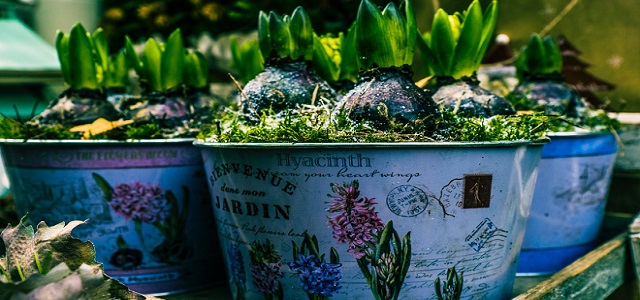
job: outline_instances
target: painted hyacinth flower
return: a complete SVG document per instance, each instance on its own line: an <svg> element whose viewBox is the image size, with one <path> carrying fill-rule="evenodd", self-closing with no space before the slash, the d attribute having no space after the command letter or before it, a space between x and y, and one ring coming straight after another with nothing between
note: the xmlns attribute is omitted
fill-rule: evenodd
<svg viewBox="0 0 640 300"><path fill-rule="evenodd" d="M163 189L158 186L136 182L132 184L124 183L116 185L113 189L112 198L109 204L116 213L123 216L128 220L132 219L151 224L163 222L169 216L171 206L164 195Z"/></svg>
<svg viewBox="0 0 640 300"><path fill-rule="evenodd" d="M283 276L281 269L281 255L278 254L273 244L267 239L264 244L257 241L252 242L249 248L250 261L250 270L253 284L259 292L269 299L283 299L283 291L281 283L279 281Z"/></svg>
<svg viewBox="0 0 640 300"><path fill-rule="evenodd" d="M310 255L298 254L298 259L289 263L289 266L292 271L297 273L300 280L300 285L304 291L310 294L310 300L313 295L323 297L330 297L342 287L339 282L342 277L341 270L340 271L341 263L328 263L323 261L319 261L317 257L312 254Z"/></svg>
<svg viewBox="0 0 640 300"><path fill-rule="evenodd" d="M333 229L333 237L340 243L348 243L348 252L358 259L366 255L366 250L369 244L375 242L375 233L383 229L384 225L374 209L375 199L366 197L360 197L359 185L358 180L341 185L332 183L331 188L336 195L328 195L333 200L329 205L328 212L337 214L329 217L328 225Z"/></svg>

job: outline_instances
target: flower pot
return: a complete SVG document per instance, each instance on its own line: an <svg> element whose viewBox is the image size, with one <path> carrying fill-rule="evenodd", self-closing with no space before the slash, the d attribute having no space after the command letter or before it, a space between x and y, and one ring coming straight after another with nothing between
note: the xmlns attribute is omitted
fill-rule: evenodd
<svg viewBox="0 0 640 300"><path fill-rule="evenodd" d="M447 270L453 266L464 275L463 297L490 299L510 299L518 254L523 236L542 148L542 144L517 142L471 143L387 143L365 144L226 144L195 141L201 148L214 208L214 216L227 265L232 293L237 300L276 297L287 299L322 299L328 297L339 299L435 299L434 280L445 280Z"/></svg>
<svg viewBox="0 0 640 300"><path fill-rule="evenodd" d="M614 135L608 132L600 133L550 133L551 142L543 147L542 157L539 169L539 178L537 182L518 267L518 275L539 275L555 273L591 250L598 235L605 211L606 201L617 151L617 144Z"/></svg>
<svg viewBox="0 0 640 300"><path fill-rule="evenodd" d="M224 281L224 273L212 271L222 267L222 259L216 237L209 232L213 226L211 201L207 194L206 179L199 150L192 145L193 139L151 140L127 142L111 141L77 141L73 140L43 141L2 140L0 144L12 190L15 196L18 213L22 215L26 213L34 224L44 220L48 225L77 220L86 220L86 224L75 229L73 235L83 240L89 240L95 244L97 261L103 263L106 274L120 281L133 290L145 294L165 294L205 287Z"/></svg>

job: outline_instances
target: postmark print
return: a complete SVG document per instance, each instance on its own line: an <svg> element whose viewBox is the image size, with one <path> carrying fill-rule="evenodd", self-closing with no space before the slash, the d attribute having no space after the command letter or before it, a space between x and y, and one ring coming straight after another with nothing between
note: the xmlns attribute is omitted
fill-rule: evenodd
<svg viewBox="0 0 640 300"><path fill-rule="evenodd" d="M504 242L507 236L508 231L498 228L489 218L485 218L479 225L477 225L473 232L466 237L465 240L471 247L474 251L478 252L487 245L492 244L496 244Z"/></svg>
<svg viewBox="0 0 640 300"><path fill-rule="evenodd" d="M419 188L411 185L402 185L393 189L388 195L386 200L388 208L396 215L404 217L412 217L420 214L427 208L428 202L427 194Z"/></svg>

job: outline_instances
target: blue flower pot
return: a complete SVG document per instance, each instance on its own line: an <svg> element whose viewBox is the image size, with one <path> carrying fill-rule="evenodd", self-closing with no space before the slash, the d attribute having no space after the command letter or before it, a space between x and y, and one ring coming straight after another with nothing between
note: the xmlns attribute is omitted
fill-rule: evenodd
<svg viewBox="0 0 640 300"><path fill-rule="evenodd" d="M543 147L537 182L518 266L518 275L543 275L557 272L594 248L596 239L604 217L606 202L617 152L617 144L614 134L607 132L599 133L556 133L550 135L551 142Z"/></svg>

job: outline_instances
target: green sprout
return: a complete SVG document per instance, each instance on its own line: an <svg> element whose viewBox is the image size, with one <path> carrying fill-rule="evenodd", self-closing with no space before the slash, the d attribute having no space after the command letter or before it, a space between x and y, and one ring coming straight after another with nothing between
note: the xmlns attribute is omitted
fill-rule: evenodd
<svg viewBox="0 0 640 300"><path fill-rule="evenodd" d="M235 71L241 81L246 83L257 76L264 68L264 59L261 52L258 41L257 39L248 40L241 44L240 45L236 37L230 40L230 46L232 57L232 61L231 66Z"/></svg>
<svg viewBox="0 0 640 300"><path fill-rule="evenodd" d="M374 4L368 0L363 0L360 4L356 20L355 31L355 43L357 54L357 60L360 68L369 69L376 67L398 67L412 64L415 45L417 39L415 34L417 27L412 0L405 0L403 3L405 15L404 16L392 1L382 11Z"/></svg>
<svg viewBox="0 0 640 300"><path fill-rule="evenodd" d="M142 81L146 82L151 90L157 92L165 92L179 87L183 82L183 76L185 60L185 50L180 29L176 29L170 35L165 44L158 42L152 38L148 39L141 55L137 55L131 40L127 35L125 45L125 52L135 71Z"/></svg>
<svg viewBox="0 0 640 300"><path fill-rule="evenodd" d="M457 12L452 15L448 14L440 8L435 15L430 32L426 32L418 40L418 46L421 51L426 70L432 75L438 77L452 77L456 80L466 76L471 76L478 70L491 39L496 23L498 12L497 1L493 0L483 13L479 1L475 0L469 5L467 10L461 13Z"/></svg>
<svg viewBox="0 0 640 300"><path fill-rule="evenodd" d="M129 84L129 70L130 68L124 52L121 51L109 57L105 68L104 87L108 89L111 88L126 88Z"/></svg>
<svg viewBox="0 0 640 300"><path fill-rule="evenodd" d="M208 63L205 57L201 52L197 51L193 51L186 53L185 51L184 64L184 84L189 87L200 89L207 87L208 83Z"/></svg>
<svg viewBox="0 0 640 300"><path fill-rule="evenodd" d="M287 15L281 16L272 11L268 15L261 10L259 14L258 30L259 46L263 56L267 59L272 58L290 58L294 60L301 58L307 60L311 60L313 56L314 34L310 19L302 7L299 6L295 9L290 17Z"/></svg>
<svg viewBox="0 0 640 300"><path fill-rule="evenodd" d="M540 75L559 74L562 69L562 54L555 40L550 36L541 37L537 34L532 34L526 46L521 50L515 63L518 75L521 80L523 76L530 75Z"/></svg>
<svg viewBox="0 0 640 300"><path fill-rule="evenodd" d="M76 23L68 34L61 31L57 32L55 44L59 60L64 81L73 90L100 90L102 87L103 76L107 59L107 48L106 39L103 32L100 28L95 31L93 35L87 32L81 23Z"/></svg>
<svg viewBox="0 0 640 300"><path fill-rule="evenodd" d="M314 45L313 66L318 75L329 81L334 82L345 80L356 82L359 73L359 69L355 45L355 41L354 24L345 35L341 31L338 35L328 34L320 36L314 35Z"/></svg>

